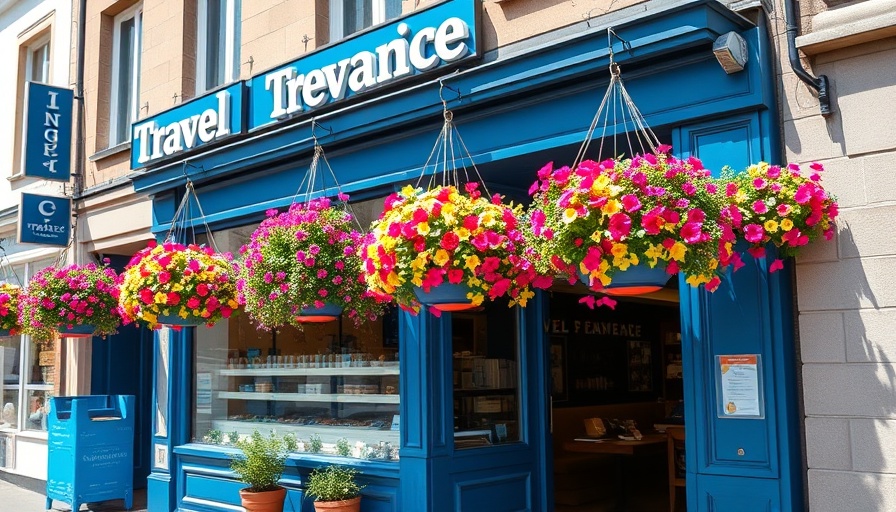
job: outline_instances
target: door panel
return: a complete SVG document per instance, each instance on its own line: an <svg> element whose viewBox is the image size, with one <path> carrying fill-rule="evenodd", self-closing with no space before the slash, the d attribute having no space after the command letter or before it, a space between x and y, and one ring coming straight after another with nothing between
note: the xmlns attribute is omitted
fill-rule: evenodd
<svg viewBox="0 0 896 512"><path fill-rule="evenodd" d="M798 424L798 401L792 389L795 377L790 265L772 275L766 271L775 251L770 250L766 260L757 261L745 256L746 265L735 273L729 272L715 293L692 289L680 279L686 423L696 428L686 428L687 484L688 508L694 511L739 511L788 510L800 500L795 496L800 466L794 426ZM725 165L738 170L776 154L770 150L768 117L758 112L681 127L673 130L674 150L679 157L696 156L717 176ZM721 373L716 356L759 354L758 381L764 402L761 407L764 417L745 419L731 418L719 413L718 383Z"/></svg>

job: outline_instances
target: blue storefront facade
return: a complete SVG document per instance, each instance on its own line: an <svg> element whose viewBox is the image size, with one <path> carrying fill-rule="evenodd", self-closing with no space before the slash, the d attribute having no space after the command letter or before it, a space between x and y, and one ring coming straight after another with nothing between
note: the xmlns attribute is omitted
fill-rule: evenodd
<svg viewBox="0 0 896 512"><path fill-rule="evenodd" d="M153 197L153 230L161 239L168 232L188 178L194 185L212 232L256 225L269 209L289 206L312 158L315 137L324 145L342 190L358 201L381 198L418 178L442 123L443 97L484 180L492 191L523 201L537 169L548 161L570 163L586 132L609 78L608 20L592 20L483 54L479 1L451 0L431 6L216 91L132 125L132 175L135 191ZM790 270L769 274L753 263L730 277L715 295L679 286L680 320L687 442L687 497L689 510L801 510L804 468L800 451ZM337 462L358 468L365 486L362 511L553 511L550 356L544 327L551 297L542 292L525 308L513 312L518 341L519 420L517 441L469 449L456 447L452 365L452 315L398 315L399 461L340 458ZM621 65L628 90L645 117L678 156L698 155L710 169L781 160L772 47L767 25L753 23L714 1L699 0L683 2L650 2L614 13L612 29L629 44L614 41L614 60ZM197 442L193 416L197 408L196 328L156 331L154 341L152 463L148 484L149 510L238 511L240 483L228 469L233 449ZM720 354L761 355L762 418L731 419L717 415L716 363ZM331 456L302 453L291 456L282 483L290 492L285 510L311 510L311 500L302 500L303 481L312 468L338 460ZM744 71L725 74L711 51L712 42L732 31L747 41L748 60ZM377 47L398 40L408 65L378 59ZM379 83L367 72L380 65Z"/></svg>

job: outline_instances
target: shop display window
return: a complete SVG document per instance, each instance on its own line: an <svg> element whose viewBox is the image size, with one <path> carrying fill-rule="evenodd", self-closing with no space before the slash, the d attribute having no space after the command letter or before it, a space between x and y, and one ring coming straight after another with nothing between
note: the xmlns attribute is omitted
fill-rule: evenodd
<svg viewBox="0 0 896 512"><path fill-rule="evenodd" d="M481 447L520 441L519 349L520 343L518 324L519 308L509 308L505 300L481 306L478 311L454 313L451 320L452 333L455 448L460 449Z"/></svg>
<svg viewBox="0 0 896 512"><path fill-rule="evenodd" d="M232 444L236 438L248 436L255 430L295 436L300 451L382 460L397 460L399 441L399 367L396 312L357 327L348 319L327 323L307 324L302 331L288 326L276 331L259 331L246 315L238 315L211 328L197 328L194 391L194 441L217 444Z"/></svg>

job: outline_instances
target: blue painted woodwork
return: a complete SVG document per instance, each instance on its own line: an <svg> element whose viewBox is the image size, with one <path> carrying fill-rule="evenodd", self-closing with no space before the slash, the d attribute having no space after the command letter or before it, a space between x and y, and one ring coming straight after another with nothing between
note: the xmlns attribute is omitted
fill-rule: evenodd
<svg viewBox="0 0 896 512"><path fill-rule="evenodd" d="M118 333L104 338L94 337L92 341L91 358L91 393L96 395L103 394L118 394L133 395L135 399L134 430L134 488L146 488L146 478L150 471L151 459L150 453L152 406L152 366L153 362L152 347L153 332L132 324L119 327Z"/></svg>
<svg viewBox="0 0 896 512"><path fill-rule="evenodd" d="M300 313L300 316L330 316L337 317L343 313L343 307L334 304L326 303L320 308L303 308Z"/></svg>
<svg viewBox="0 0 896 512"><path fill-rule="evenodd" d="M89 325L86 324L82 325L74 325L70 328L66 325L61 325L58 330L58 333L63 336L76 337L92 337L93 334L96 328L94 325Z"/></svg>
<svg viewBox="0 0 896 512"><path fill-rule="evenodd" d="M178 511L206 511L241 510L238 491L245 486L230 470L230 459L239 452L236 448L194 444L188 444L174 449L177 461ZM357 459L309 454L295 454L289 457L285 471L279 483L288 490L284 510L291 512L313 512L313 497L304 497L304 483L313 469L330 464L338 464L359 469L358 482L365 486L362 492L362 512L399 512L404 509L399 500L398 476L399 464L375 461L361 461Z"/></svg>
<svg viewBox="0 0 896 512"><path fill-rule="evenodd" d="M48 471L46 489L46 508L50 509L54 499L70 504L73 510L79 510L80 504L118 499L124 499L126 508L131 508L133 496L134 397L127 395L89 395L91 396L52 397L49 404L48 421Z"/></svg>
<svg viewBox="0 0 896 512"><path fill-rule="evenodd" d="M207 322L200 317L190 315L186 318L183 318L175 314L167 314L169 315L160 314L157 319L159 324L171 326L188 326L193 327L200 326L204 326Z"/></svg>
<svg viewBox="0 0 896 512"><path fill-rule="evenodd" d="M756 275L744 268L714 296L704 296L681 283L686 374L699 376L685 381L689 421L714 427L688 429L689 482L688 497L693 510L707 510L731 502L729 490L740 482L762 507L763 499L784 510L800 503L796 478L790 478L799 459L787 406L792 407L793 371L785 362L793 356L785 270L756 286ZM517 317L521 340L521 442L461 451L454 451L450 316L400 314L401 461L384 469L372 462L356 461L365 479L380 479L365 492L364 510L442 511L461 510L552 510L549 359L541 327L546 313L546 296L541 293ZM773 89L764 27L754 27L713 0L692 0L664 7L614 29L632 43L632 53L615 50L629 91L652 127L671 131L677 154L696 154L711 164L741 166L762 156L777 157ZM461 98L450 103L462 135L480 171L494 191L524 192L545 160L570 163L598 105L607 81L606 27L596 26L579 33L550 38L522 53L485 56L485 63L448 78L445 83L461 91ZM166 161L134 176L135 191L153 195L153 231L166 233L183 190L185 172L196 184L207 219L215 230L260 221L266 209L287 206L297 185L310 162L313 144L309 116L299 116L197 151L185 161ZM342 188L356 198L378 196L418 177L442 121L437 81L411 77L403 90L369 96L316 118L334 132L321 139ZM236 510L238 484L229 471L227 449L190 445L192 329L170 334L168 374L157 366L155 406L169 428L152 439L171 455L149 475L150 510ZM765 373L774 389L766 393L767 415L763 429L744 422L715 428L707 382L713 367L712 350L762 351ZM744 72L726 76L708 49L718 35L734 30L746 37L752 56ZM283 483L289 490L286 509L301 501L302 477L318 459L293 457ZM752 444L744 459L728 455L729 442L742 434ZM727 339L745 340L753 334L752 344L725 346ZM731 327L741 329L736 339L729 336ZM737 303L724 290L736 290ZM156 333L156 350L163 347Z"/></svg>
<svg viewBox="0 0 896 512"><path fill-rule="evenodd" d="M718 291L712 294L690 288L680 281L686 421L697 428L686 428L687 458L687 493L689 510L757 511L762 510L799 510L803 508L798 406L791 290L792 268L788 261L784 270L771 274L766 271L776 255L772 248L763 261L749 260L744 268L727 275ZM777 129L773 103L764 111L681 127L673 134L682 155L695 155L717 173L723 163L739 169L763 159L777 161L781 151L772 141ZM715 356L726 354L761 354L763 363L761 374L765 403L765 419L719 418L716 411L717 396ZM773 76L770 58L751 45L751 62L764 68L768 76ZM765 41L766 33L763 25L754 31L760 35L753 41Z"/></svg>
<svg viewBox="0 0 896 512"><path fill-rule="evenodd" d="M192 371L194 326L177 330L166 328L154 331L153 411L152 436L152 468L147 480L147 504L150 511L171 511L177 508L177 468L175 464L173 449L189 442L193 408L192 399Z"/></svg>

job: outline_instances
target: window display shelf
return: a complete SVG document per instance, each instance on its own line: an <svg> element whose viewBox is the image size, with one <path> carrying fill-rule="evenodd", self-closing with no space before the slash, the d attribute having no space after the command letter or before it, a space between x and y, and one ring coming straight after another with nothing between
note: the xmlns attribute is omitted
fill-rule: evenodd
<svg viewBox="0 0 896 512"><path fill-rule="evenodd" d="M216 397L223 399L255 400L270 401L314 402L334 403L360 403L383 404L400 404L400 396L396 394L323 394L260 392L241 392L219 391Z"/></svg>
<svg viewBox="0 0 896 512"><path fill-rule="evenodd" d="M219 374L223 376L335 376L370 376L399 375L399 368L396 363L396 366L374 367L354 367L332 368L264 368L242 369L223 369L219 370Z"/></svg>
<svg viewBox="0 0 896 512"><path fill-rule="evenodd" d="M344 438L348 439L352 443L361 442L373 445L383 442L388 442L398 447L399 439L399 431L395 430L366 427L336 426L319 424L303 425L284 422L248 421L230 420L214 420L213 424L214 428L226 433L236 432L243 436L251 435L254 431L265 432L275 430L280 434L292 433L301 441L306 441L313 435L319 436L324 444L331 445Z"/></svg>

